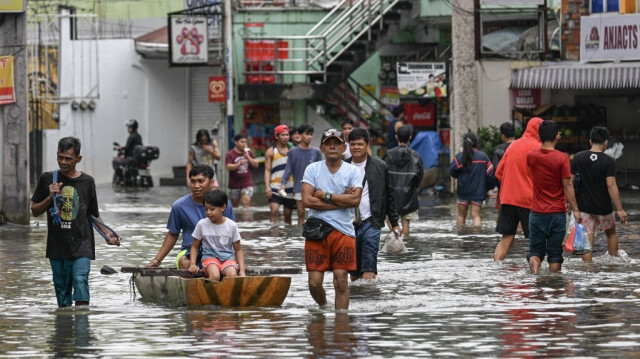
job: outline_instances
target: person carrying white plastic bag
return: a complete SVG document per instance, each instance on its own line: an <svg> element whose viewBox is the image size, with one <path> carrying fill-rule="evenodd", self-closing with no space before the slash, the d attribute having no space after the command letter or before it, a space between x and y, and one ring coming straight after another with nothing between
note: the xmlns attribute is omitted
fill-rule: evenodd
<svg viewBox="0 0 640 359"><path fill-rule="evenodd" d="M563 243L563 249L567 251L571 252L575 255L583 255L592 252L592 244L588 236L584 226L580 223L576 223L574 216L570 214L568 221L566 236Z"/></svg>
<svg viewBox="0 0 640 359"><path fill-rule="evenodd" d="M382 252L390 254L395 254L404 253L408 251L404 243L404 235L398 232L392 232L385 238L385 243L381 250Z"/></svg>

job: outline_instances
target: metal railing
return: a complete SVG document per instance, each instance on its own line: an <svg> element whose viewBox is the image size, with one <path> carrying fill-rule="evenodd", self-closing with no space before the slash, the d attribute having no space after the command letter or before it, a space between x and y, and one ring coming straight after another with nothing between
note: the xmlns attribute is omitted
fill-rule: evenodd
<svg viewBox="0 0 640 359"><path fill-rule="evenodd" d="M364 39L371 40L371 30L377 24L381 30L383 26L382 17L396 5L401 0L342 0L303 36L253 37L245 37L245 43L264 41L275 41L275 51L268 52L267 56L247 56L245 47L245 76L273 76L274 82L309 82L309 75L322 75L323 82L327 82L327 68L332 64L359 39ZM266 69L260 68L254 69L255 62L267 63ZM285 57L283 50L277 45L286 43L288 47ZM270 77L268 82L272 81Z"/></svg>

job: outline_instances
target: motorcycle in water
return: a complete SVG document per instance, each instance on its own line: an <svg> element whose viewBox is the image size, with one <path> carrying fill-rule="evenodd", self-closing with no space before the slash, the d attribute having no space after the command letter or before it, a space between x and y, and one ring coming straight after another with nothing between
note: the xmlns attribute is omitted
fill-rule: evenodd
<svg viewBox="0 0 640 359"><path fill-rule="evenodd" d="M149 165L151 161L159 158L159 148L155 146L147 146L139 145L134 147L133 154L133 160L127 164L119 166L122 176L118 176L118 172L114 172L112 182L113 187L153 187L153 180L149 170ZM118 157L124 154L124 149L116 141L113 144L117 152Z"/></svg>

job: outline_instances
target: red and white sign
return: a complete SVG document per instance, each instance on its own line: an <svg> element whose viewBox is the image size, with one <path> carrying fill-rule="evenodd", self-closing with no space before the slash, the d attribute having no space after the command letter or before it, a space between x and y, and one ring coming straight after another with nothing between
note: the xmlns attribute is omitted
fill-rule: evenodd
<svg viewBox="0 0 640 359"><path fill-rule="evenodd" d="M210 76L209 79L209 102L227 102L227 93L226 76Z"/></svg>
<svg viewBox="0 0 640 359"><path fill-rule="evenodd" d="M623 60L640 60L640 14L612 15L608 13L605 15L600 14L581 17L580 32L580 61L585 62L610 60L608 61Z"/></svg>
<svg viewBox="0 0 640 359"><path fill-rule="evenodd" d="M435 104L431 103L427 103L426 105L422 105L418 103L405 103L403 104L405 112L406 122L416 127L435 127Z"/></svg>
<svg viewBox="0 0 640 359"><path fill-rule="evenodd" d="M16 101L14 86L14 72L13 68L14 58L13 56L0 56L0 105L10 104Z"/></svg>
<svg viewBox="0 0 640 359"><path fill-rule="evenodd" d="M511 107L514 107L522 109L533 109L537 108L541 106L541 89L511 89Z"/></svg>

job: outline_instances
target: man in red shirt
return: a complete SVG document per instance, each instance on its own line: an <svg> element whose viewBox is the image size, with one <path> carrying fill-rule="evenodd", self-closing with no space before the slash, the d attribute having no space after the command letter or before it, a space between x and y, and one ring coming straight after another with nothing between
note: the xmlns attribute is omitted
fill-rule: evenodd
<svg viewBox="0 0 640 359"><path fill-rule="evenodd" d="M529 253L527 257L533 275L539 272L542 260L547 256L550 272L559 272L563 261L562 252L562 244L566 230L566 200L570 204L577 223L580 223L582 219L576 201L571 176L569 159L566 154L555 149L561 134L556 123L546 119L540 124L539 134L542 144L541 148L530 152L527 156L527 165L536 176L532 176L533 188L533 197L529 222L529 236L530 242Z"/></svg>
<svg viewBox="0 0 640 359"><path fill-rule="evenodd" d="M234 138L235 147L228 152L225 156L225 161L226 167L229 172L229 180L230 198L234 208L238 206L241 200L244 208L250 207L251 199L254 192L252 174L249 166L258 167L258 162L253 153L247 145L247 136L243 134L237 134Z"/></svg>
<svg viewBox="0 0 640 359"><path fill-rule="evenodd" d="M499 196L500 200L500 212L495 231L503 235L495 249L494 256L495 261L504 260L515 240L515 236L520 223L525 238L529 238L529 218L532 199L532 174L526 162L527 155L530 151L540 148L539 127L543 120L535 116L527 122L525 132L521 138L515 141L508 147L496 168L495 176L500 182Z"/></svg>

